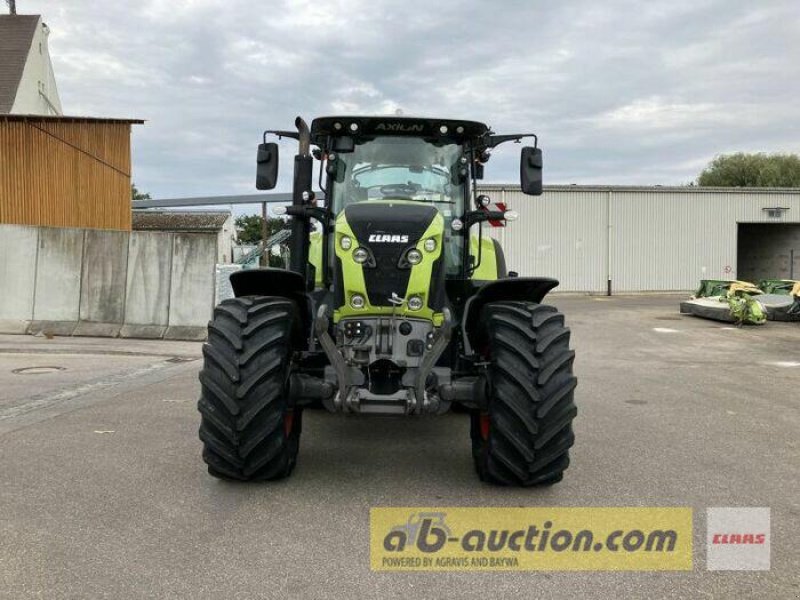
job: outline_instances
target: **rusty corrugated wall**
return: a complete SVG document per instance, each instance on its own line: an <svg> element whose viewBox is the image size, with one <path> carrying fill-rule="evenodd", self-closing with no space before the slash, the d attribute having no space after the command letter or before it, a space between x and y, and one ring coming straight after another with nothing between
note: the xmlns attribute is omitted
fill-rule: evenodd
<svg viewBox="0 0 800 600"><path fill-rule="evenodd" d="M70 118L46 118L0 115L0 223L123 230L131 230L131 164L130 141L131 124L137 121Z"/></svg>

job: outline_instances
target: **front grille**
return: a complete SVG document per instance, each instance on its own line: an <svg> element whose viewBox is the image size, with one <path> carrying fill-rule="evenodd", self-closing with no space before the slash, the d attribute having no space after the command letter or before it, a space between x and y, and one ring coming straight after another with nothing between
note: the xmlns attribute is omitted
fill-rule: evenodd
<svg viewBox="0 0 800 600"><path fill-rule="evenodd" d="M401 269L397 266L402 253L410 246L416 244L438 213L436 207L425 203L396 203L388 202L365 202L350 204L345 209L345 218L353 233L360 244L368 246L375 260L375 267L364 266L363 272L370 304L374 306L392 306L389 301L393 292L402 297L406 296L411 269ZM379 242L369 243L371 234L403 237L407 242Z"/></svg>
<svg viewBox="0 0 800 600"><path fill-rule="evenodd" d="M405 296L411 271L407 269L399 269L397 265L402 254L406 248L404 244L373 244L370 249L375 259L375 268L365 267L363 271L370 304L374 306L391 306L392 304L389 300L394 292L401 298Z"/></svg>

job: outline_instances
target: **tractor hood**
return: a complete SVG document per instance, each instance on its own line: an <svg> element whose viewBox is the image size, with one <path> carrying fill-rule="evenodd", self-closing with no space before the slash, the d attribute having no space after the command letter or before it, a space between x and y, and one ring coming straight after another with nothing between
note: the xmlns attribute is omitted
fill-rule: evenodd
<svg viewBox="0 0 800 600"><path fill-rule="evenodd" d="M439 213L434 205L417 202L399 202L383 201L351 204L344 209L345 217L353 232L360 243L373 245L382 257L387 257L417 243Z"/></svg>
<svg viewBox="0 0 800 600"><path fill-rule="evenodd" d="M336 234L337 276L334 283L341 308L346 312L353 310L360 314L367 314L373 309L378 313L394 310L398 306L398 299L408 300L411 296L420 296L423 300L423 307L414 311L417 316L430 318L432 312L440 312L443 299L443 278L444 272L442 247L444 227L443 218L435 206L419 202L389 200L349 204L336 220ZM367 301L362 309L352 307L352 294L361 294ZM408 259L411 251L422 258L416 264ZM410 310L402 304L402 311Z"/></svg>

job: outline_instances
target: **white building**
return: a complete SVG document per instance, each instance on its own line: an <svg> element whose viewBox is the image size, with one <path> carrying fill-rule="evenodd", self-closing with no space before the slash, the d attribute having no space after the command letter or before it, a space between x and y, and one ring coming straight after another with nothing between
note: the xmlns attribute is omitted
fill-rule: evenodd
<svg viewBox="0 0 800 600"><path fill-rule="evenodd" d="M0 15L0 114L62 115L62 110L48 48L49 30L39 15L13 15Z"/></svg>
<svg viewBox="0 0 800 600"><path fill-rule="evenodd" d="M561 281L556 291L603 293L654 291L686 291L695 289L700 279L742 279L751 281L766 278L800 279L800 189L582 186L546 186L542 197L524 196L517 185L484 185L479 188L495 202L503 201L521 216L504 228L486 228L504 246L508 269L516 271L522 276L551 276Z"/></svg>
<svg viewBox="0 0 800 600"><path fill-rule="evenodd" d="M211 210L133 210L132 219L132 231L151 231L181 233L210 234L217 235L217 256L216 260L218 264L228 264L234 261L234 245L236 237L235 221L231 211Z"/></svg>

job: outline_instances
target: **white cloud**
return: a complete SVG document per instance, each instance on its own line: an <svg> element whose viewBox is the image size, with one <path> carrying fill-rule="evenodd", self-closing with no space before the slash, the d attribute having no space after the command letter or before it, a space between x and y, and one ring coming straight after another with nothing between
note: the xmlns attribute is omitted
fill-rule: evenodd
<svg viewBox="0 0 800 600"><path fill-rule="evenodd" d="M453 116L485 120L498 131L536 131L545 150L547 182L685 183L716 153L731 151L800 151L800 114L795 108L800 92L800 41L795 0L754 3L743 0L622 0L612 3L578 0L566 3L523 0L466 3L455 0L276 0L269 2L193 0L149 0L139 3L68 0L58 3L28 0L20 8L31 13L42 12L51 30L50 46L62 101L66 112L146 118L147 125L134 128L134 171L138 186L159 197L241 192L252 182L254 148L264 128L289 128L296 115L312 116L335 112L395 113ZM518 146L500 149L487 167L487 179L514 181ZM291 188L290 160L282 160L282 188Z"/></svg>
<svg viewBox="0 0 800 600"><path fill-rule="evenodd" d="M670 102L658 96L635 100L630 103L602 114L594 120L598 127L634 127L640 129L670 129L689 126L693 124L724 123L735 123L735 117L724 110L723 106L707 102L694 104L688 103Z"/></svg>

